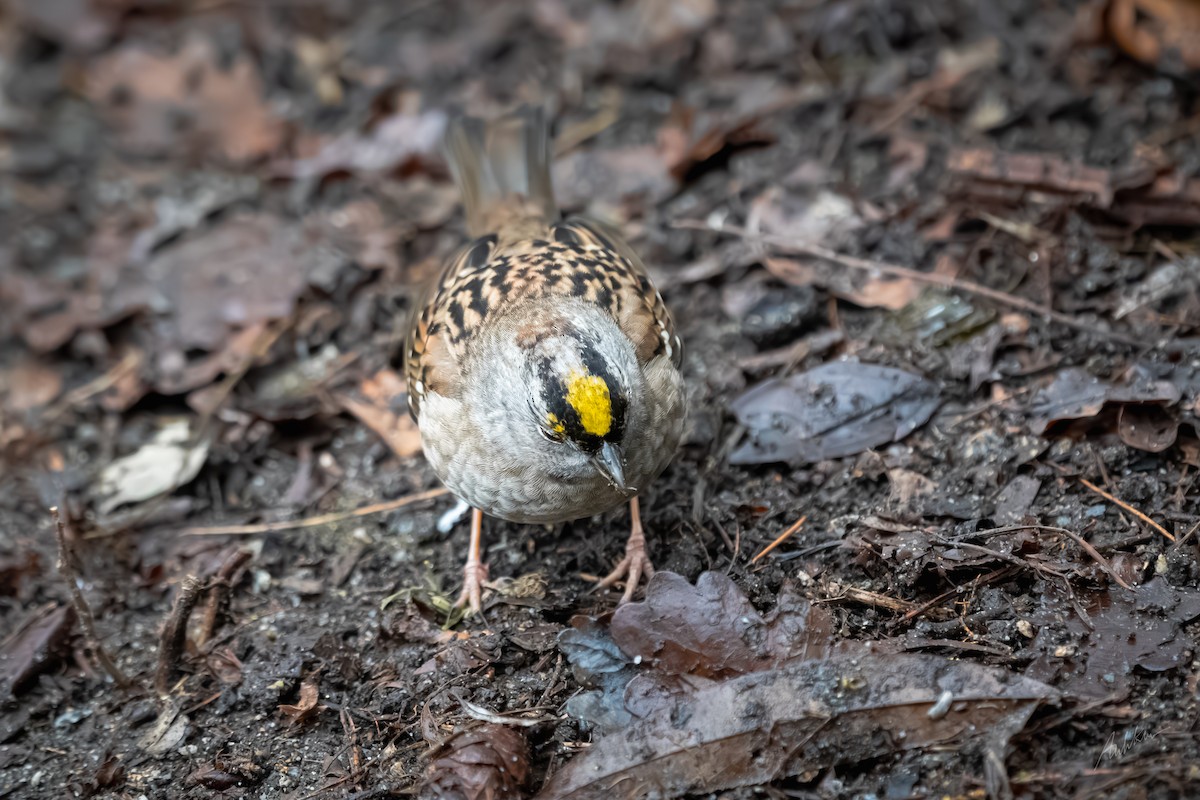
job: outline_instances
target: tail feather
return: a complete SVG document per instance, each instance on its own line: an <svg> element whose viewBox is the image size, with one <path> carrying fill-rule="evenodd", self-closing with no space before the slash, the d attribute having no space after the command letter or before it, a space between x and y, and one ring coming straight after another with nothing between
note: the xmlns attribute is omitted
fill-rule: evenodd
<svg viewBox="0 0 1200 800"><path fill-rule="evenodd" d="M445 149L450 168L461 192L470 236L476 236L495 231L514 218L535 217L549 223L557 214L550 174L551 146L548 124L541 109L525 107L490 121L461 115L451 121L446 132Z"/></svg>

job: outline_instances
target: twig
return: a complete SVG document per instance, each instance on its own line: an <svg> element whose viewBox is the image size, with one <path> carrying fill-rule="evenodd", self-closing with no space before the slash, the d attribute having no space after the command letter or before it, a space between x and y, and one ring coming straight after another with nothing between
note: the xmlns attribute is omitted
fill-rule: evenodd
<svg viewBox="0 0 1200 800"><path fill-rule="evenodd" d="M906 623L935 607L952 597L961 595L966 590L973 591L979 587L1012 574L1017 571L1015 566L1006 566L987 574L977 575L963 587L955 587L942 593L909 611L896 622L899 624Z"/></svg>
<svg viewBox="0 0 1200 800"><path fill-rule="evenodd" d="M847 601L854 602L869 606L883 608L898 612L907 612L911 613L914 608L914 603L856 587L843 587L838 594L818 600L817 602L828 603Z"/></svg>
<svg viewBox="0 0 1200 800"><path fill-rule="evenodd" d="M1041 316L1071 328L1130 346L1153 349L1173 349L1168 341L1152 344L1130 336L1096 327L1076 318L1035 302L970 281L936 273L927 273L879 261L848 256L818 245L788 236L755 233L741 227L724 225L713 226L699 220L681 220L673 223L674 228L705 231L737 236L744 239L774 246L784 250L819 258L849 268L930 284L979 296L1009 307Z"/></svg>
<svg viewBox="0 0 1200 800"><path fill-rule="evenodd" d="M807 519L807 515L804 515L752 558L749 563L752 565L769 553L797 532L803 526Z"/></svg>
<svg viewBox="0 0 1200 800"><path fill-rule="evenodd" d="M1084 486L1138 518L1152 527L1170 541L1174 542L1176 538L1161 525L1141 511L1104 490L1082 477L1076 477Z"/></svg>
<svg viewBox="0 0 1200 800"><path fill-rule="evenodd" d="M1078 534L1068 529L1045 526L1037 529L1067 536L1083 549L1100 567L1110 577L1121 587L1132 591L1134 587L1130 585L1118 575L1107 560L1088 542Z"/></svg>
<svg viewBox="0 0 1200 800"><path fill-rule="evenodd" d="M1177 547L1189 540L1200 528L1200 522L1198 522L1174 545Z"/></svg>
<svg viewBox="0 0 1200 800"><path fill-rule="evenodd" d="M160 696L165 697L169 694L171 680L185 645L188 621L204 586L204 581L190 574L182 582L174 605L161 634L158 663L155 676L155 687Z"/></svg>
<svg viewBox="0 0 1200 800"><path fill-rule="evenodd" d="M422 501L441 497L449 492L444 488L437 488L407 496L366 506L346 512L337 512L295 520L255 524L222 526L194 527L183 529L178 533L189 536L228 535L248 535L314 527L341 521L395 510Z"/></svg>
<svg viewBox="0 0 1200 800"><path fill-rule="evenodd" d="M74 552L70 547L66 533L66 528L57 506L53 506L49 510L55 525L59 557L57 566L59 572L67 582L71 593L73 605L84 632L87 646L92 652L98 664L118 686L125 687L132 683L109 656L96 631L94 617L80 587L81 578Z"/></svg>
<svg viewBox="0 0 1200 800"><path fill-rule="evenodd" d="M249 550L239 549L230 555L221 566L208 587L208 597L197 641L198 647L206 644L211 637L220 616L227 606L233 576L249 561L253 554Z"/></svg>

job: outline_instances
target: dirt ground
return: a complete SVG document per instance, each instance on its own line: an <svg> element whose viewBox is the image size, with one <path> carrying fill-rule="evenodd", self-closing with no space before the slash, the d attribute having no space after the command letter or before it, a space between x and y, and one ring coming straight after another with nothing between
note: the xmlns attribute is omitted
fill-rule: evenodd
<svg viewBox="0 0 1200 800"><path fill-rule="evenodd" d="M705 0L234 3L179 0L8 0L0 12L0 798L768 797L773 798L1191 797L1200 795L1197 633L1200 629L1200 4L1190 0L944 2ZM403 390L402 345L413 297L465 234L439 145L448 113L493 113L518 103L544 103L556 125L555 190L563 207L620 224L649 265L681 329L691 412L678 458L642 500L656 577L636 602L616 610L617 593L590 590L621 554L630 519L624 510L547 529L486 521L491 582L482 619L453 614L467 532L422 456Z"/></svg>

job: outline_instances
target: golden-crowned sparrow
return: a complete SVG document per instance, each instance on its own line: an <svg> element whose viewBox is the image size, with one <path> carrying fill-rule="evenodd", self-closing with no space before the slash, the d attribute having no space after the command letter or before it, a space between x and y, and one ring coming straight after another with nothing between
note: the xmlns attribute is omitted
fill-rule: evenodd
<svg viewBox="0 0 1200 800"><path fill-rule="evenodd" d="M487 571L480 558L482 513L522 523L553 523L591 516L629 501L633 523L624 558L599 586L627 579L622 602L628 601L643 576L653 575L639 516L637 495L669 465L681 437L686 413L680 342L669 313L638 257L613 229L592 220L559 217L550 181L550 136L541 110L527 108L489 121L463 116L449 124L445 152L462 195L470 242L456 252L416 310L408 341L406 370L410 407L419 427L426 456L450 491L472 507L471 543L459 602L478 612Z"/></svg>

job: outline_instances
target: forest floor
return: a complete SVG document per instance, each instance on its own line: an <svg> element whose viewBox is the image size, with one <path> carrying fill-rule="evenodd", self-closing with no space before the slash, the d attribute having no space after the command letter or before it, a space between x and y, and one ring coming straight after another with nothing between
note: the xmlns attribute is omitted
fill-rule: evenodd
<svg viewBox="0 0 1200 800"><path fill-rule="evenodd" d="M1200 564L1200 3L1188 0L945 2L696 0L241 3L176 0L11 0L0 12L0 790L0 798L770 797L775 798L1187 797L1200 795ZM453 504L426 463L405 401L401 351L414 296L466 234L438 145L450 112L488 113L528 101L545 104L555 120L558 201L621 226L647 262L681 330L691 407L684 445L641 504L657 575L629 606L590 586L623 552L627 511L547 529L485 521L491 579L481 619L449 614L466 548L466 523L438 532Z"/></svg>

